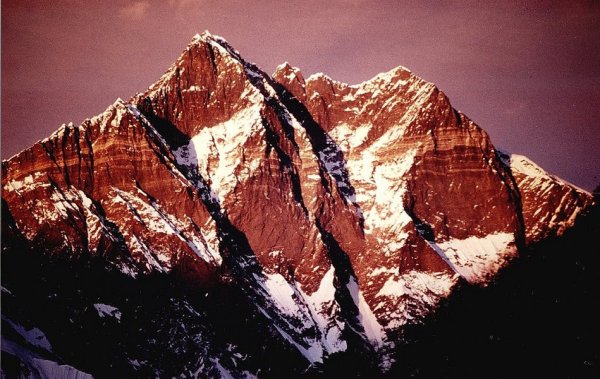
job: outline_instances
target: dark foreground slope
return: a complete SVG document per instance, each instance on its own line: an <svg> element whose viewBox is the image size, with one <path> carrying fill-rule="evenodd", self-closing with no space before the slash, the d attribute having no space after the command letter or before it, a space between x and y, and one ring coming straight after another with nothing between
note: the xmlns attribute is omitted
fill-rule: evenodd
<svg viewBox="0 0 600 379"><path fill-rule="evenodd" d="M274 346L260 320L237 317L247 305L235 288L222 289L199 300L192 289L182 290L166 274L134 280L117 272L111 273L98 262L89 261L74 268L70 262L49 262L40 253L16 251L3 253L2 273L3 291L3 343L21 338L11 327L10 320L27 321L25 327L37 326L53 341L52 352L33 347L43 358L76 367L97 377L108 377L118 373L127 377L170 376L185 373L191 377L198 367L205 367L205 373L220 374L213 362L227 359L227 347L218 343L237 334L239 341L246 341L245 351L254 351L256 356L237 360L240 376L244 376L244 368L254 372L260 365L271 367L260 376L375 377L381 376L373 361L350 352L334 354L322 365L306 373L292 351ZM396 350L396 364L387 377L552 377L576 378L597 377L600 372L599 327L600 312L595 304L600 295L600 257L597 253L595 236L600 232L600 207L596 206L562 237L549 239L531 246L519 260L501 272L500 276L486 287L464 285L442 304L441 308L421 325L406 329L404 336L405 343ZM29 369L11 354L2 353L2 370L10 379ZM113 317L98 318L96 310L89 307L90 303L109 303L117 306L125 316L118 320ZM219 317L210 316L210 308L228 309L231 317L222 317L229 312L219 312ZM219 333L205 328L206 324L217 325ZM133 351L147 359L138 361ZM196 355L204 350L203 358Z"/></svg>
<svg viewBox="0 0 600 379"><path fill-rule="evenodd" d="M499 277L486 288L476 287L465 287L449 298L437 313L421 326L406 332L407 343L398 350L398 366L390 373L390 377L505 377L600 378L600 350L597 345L600 338L600 311L597 302L600 297L600 258L597 237L600 233L600 206L594 206L588 216L579 220L576 226L559 238L549 238L530 247L522 259L503 271Z"/></svg>

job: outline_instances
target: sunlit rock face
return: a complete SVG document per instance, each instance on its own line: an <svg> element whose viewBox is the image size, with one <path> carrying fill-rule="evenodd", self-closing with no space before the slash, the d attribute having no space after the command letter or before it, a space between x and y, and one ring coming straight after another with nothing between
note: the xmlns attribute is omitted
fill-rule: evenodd
<svg viewBox="0 0 600 379"><path fill-rule="evenodd" d="M592 202L592 196L548 174L524 157L497 152L486 133L466 116L452 108L449 99L436 87L401 66L355 86L337 82L322 74L307 76L285 62L270 76L246 61L222 38L206 33L196 36L169 70L148 90L125 101L119 99L103 113L77 126L64 124L53 135L2 163L2 205L10 221L3 229L3 246L21 244L45 255L75 262L86 257L100 258L107 266L133 279L160 272L201 291L234 286L248 302L239 317L268 325L271 335L249 347L234 341L207 342L206 346L231 346L225 350L211 347L197 353L207 356L198 370L209 375L250 375L266 368L252 358L254 350L270 344L285 347L299 356L300 366L316 365L335 353L369 351L382 371L394 364L389 356L404 325L418 323L462 281L484 286L528 244L567 230Z"/></svg>

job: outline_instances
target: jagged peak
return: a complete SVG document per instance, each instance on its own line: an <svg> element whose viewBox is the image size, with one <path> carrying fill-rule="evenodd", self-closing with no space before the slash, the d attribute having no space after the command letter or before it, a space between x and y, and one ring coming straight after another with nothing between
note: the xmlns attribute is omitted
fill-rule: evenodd
<svg viewBox="0 0 600 379"><path fill-rule="evenodd" d="M285 78L290 81L296 79L302 84L306 83L305 82L304 76L299 68L291 65L289 62L286 61L281 64L277 66L272 76L272 77L276 79L279 77Z"/></svg>
<svg viewBox="0 0 600 379"><path fill-rule="evenodd" d="M366 81L384 80L389 81L390 81L397 77L401 75L412 75L414 76L413 72L409 69L401 65L395 67L390 70L382 72L376 75L372 78Z"/></svg>
<svg viewBox="0 0 600 379"><path fill-rule="evenodd" d="M113 102L112 107L118 108L121 107L125 107L126 104L124 100L119 97Z"/></svg>
<svg viewBox="0 0 600 379"><path fill-rule="evenodd" d="M432 84L424 80L420 77L416 75L409 69L401 65L400 65L387 71L381 72L369 79L359 83L350 85L350 87L355 88L359 88L375 84L382 83L390 83L408 79L412 78L424 84Z"/></svg>
<svg viewBox="0 0 600 379"><path fill-rule="evenodd" d="M126 112L128 103L119 97L101 113L91 118L85 119L79 128L83 128L91 124L101 124L105 123L105 120L110 119L114 117L119 118ZM101 128L101 131L104 131L104 128Z"/></svg>
<svg viewBox="0 0 600 379"><path fill-rule="evenodd" d="M187 47L187 49L204 44L210 45L219 49L238 60L244 61L239 52L232 47L226 39L221 36L212 33L206 30L200 34L196 33L190 42Z"/></svg>
<svg viewBox="0 0 600 379"><path fill-rule="evenodd" d="M545 170L525 156L524 155L507 153L503 151L502 153L505 157L504 158L505 163L510 164L512 168L529 176L534 177L545 177L550 176Z"/></svg>
<svg viewBox="0 0 600 379"><path fill-rule="evenodd" d="M284 62L280 64L277 66L275 71L281 71L294 69L294 68L288 61L284 61Z"/></svg>
<svg viewBox="0 0 600 379"><path fill-rule="evenodd" d="M288 61L284 61L284 62L280 64L276 67L275 72L290 72L288 71L295 72L300 72L300 69L297 67L291 65Z"/></svg>
<svg viewBox="0 0 600 379"><path fill-rule="evenodd" d="M586 195L591 196L591 193L571 183L566 180L551 174L527 157L519 154L513 154L501 151L502 156L501 157L505 164L510 166L511 170L521 173L531 178L539 178L556 181L572 188L576 191Z"/></svg>
<svg viewBox="0 0 600 379"><path fill-rule="evenodd" d="M190 43L191 44L195 44L204 42L205 43L213 41L224 41L226 42L224 38L220 36L212 34L210 31L206 30L201 33L196 33L193 37Z"/></svg>
<svg viewBox="0 0 600 379"><path fill-rule="evenodd" d="M258 77L269 77L257 65L244 59L240 53L224 38L205 30L203 33L195 35L186 49L197 47L200 45L205 44L217 49L220 55L228 57L241 65L246 75ZM163 77L169 75L169 72L184 59L185 53L179 59Z"/></svg>
<svg viewBox="0 0 600 379"><path fill-rule="evenodd" d="M223 57L228 57L231 61L236 61L243 66L249 65L241 56L238 51L233 48L224 38L213 34L206 30L201 33L196 33L180 55L157 81L150 85L146 91L135 96L133 101L136 102L141 98L146 96L162 88L165 82L168 82L173 75L181 68L187 65L191 51L208 48L214 51L218 51L218 54Z"/></svg>
<svg viewBox="0 0 600 379"><path fill-rule="evenodd" d="M114 102L105 109L105 111L94 117L100 117L109 113L112 113L114 110L125 109L127 104L128 103L123 100L119 96Z"/></svg>
<svg viewBox="0 0 600 379"><path fill-rule="evenodd" d="M319 72L312 74L306 79L306 83L313 82L325 82L331 84L335 84L344 87L348 87L357 89L383 83L389 83L401 80L412 78L424 85L428 85L435 88L435 84L428 82L415 74L409 69L404 66L400 65L387 71L379 73L371 78L356 84L350 84L333 79L325 73ZM278 69L285 69L286 62L278 67Z"/></svg>
<svg viewBox="0 0 600 379"><path fill-rule="evenodd" d="M188 59L190 50L209 48L217 52L220 56L240 64L245 71L262 72L256 65L245 60L237 50L235 49L222 37L211 33L207 30L199 34L195 34L193 38L180 55L161 77L158 81L150 85L145 93L135 96L137 97L144 96L160 87L163 82L171 77L176 71L178 67L182 67Z"/></svg>
<svg viewBox="0 0 600 379"><path fill-rule="evenodd" d="M318 72L310 75L306 80L306 82L317 81L324 81L328 82L343 83L337 81L333 79L329 76L322 72Z"/></svg>

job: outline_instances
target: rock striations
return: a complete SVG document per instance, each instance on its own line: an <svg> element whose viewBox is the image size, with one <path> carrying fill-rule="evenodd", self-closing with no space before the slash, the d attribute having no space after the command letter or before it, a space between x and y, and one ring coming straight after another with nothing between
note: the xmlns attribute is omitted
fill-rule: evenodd
<svg viewBox="0 0 600 379"><path fill-rule="evenodd" d="M168 71L145 92L125 101L119 99L103 113L78 125L63 125L54 134L2 163L3 255L32 251L52 261L82 262L91 260L103 262L106 271L136 281L156 274L174 278L176 286L191 288L192 298L220 294L230 300L210 303L210 307L191 301L185 317L176 312L173 320L197 318L203 342L187 352L195 358L168 369L138 351L121 370L128 375L165 375L241 377L273 373L270 359L257 359L257 351L269 351L266 345L279 346L290 356L289 371L317 370L320 364L339 353L366 355L384 372L394 364L393 352L405 325L418 323L460 283L484 285L526 245L565 231L594 202L590 194L548 174L526 158L497 151L485 131L453 107L442 91L401 66L357 85L346 85L319 73L305 78L300 70L284 63L271 77L241 57L224 39L206 32L195 37ZM233 332L220 334L218 321L225 313L229 322L265 332L252 342ZM100 318L128 319L127 310L92 302ZM77 354L66 354L64 347L61 355L74 357L69 363L78 364Z"/></svg>

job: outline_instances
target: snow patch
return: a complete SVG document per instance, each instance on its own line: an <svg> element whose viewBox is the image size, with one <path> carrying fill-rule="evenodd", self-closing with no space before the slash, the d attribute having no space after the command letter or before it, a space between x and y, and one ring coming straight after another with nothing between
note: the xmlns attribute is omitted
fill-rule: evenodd
<svg viewBox="0 0 600 379"><path fill-rule="evenodd" d="M117 308L113 306L107 304L99 303L95 303L97 304L93 304L93 305L97 312L100 318L108 317L112 317L120 321L122 315L121 311Z"/></svg>
<svg viewBox="0 0 600 379"><path fill-rule="evenodd" d="M40 172L36 172L26 176L20 180L10 180L3 186L3 190L10 192L14 191L18 193L28 192L38 188L50 187L49 183L39 181L39 179L45 175Z"/></svg>
<svg viewBox="0 0 600 379"><path fill-rule="evenodd" d="M324 355L346 350L348 345L342 338L342 330L345 324L341 321L337 320L336 316L339 312L339 307L335 299L335 292L334 281L335 271L332 265L321 280L319 288L310 296L298 288L296 282L289 283L283 276L277 273L260 275L254 274L255 279L280 313L269 315L262 307L258 308L269 318L276 321L283 317L283 325L275 321L275 326L285 339L289 341L311 362L321 361Z"/></svg>
<svg viewBox="0 0 600 379"><path fill-rule="evenodd" d="M219 372L220 375L222 379L234 379L234 378L230 372L221 365L218 358L213 358L215 359L210 359Z"/></svg>
<svg viewBox="0 0 600 379"><path fill-rule="evenodd" d="M364 124L354 127L344 123L340 123L334 128L330 132L331 137L337 142L344 153L348 153L352 149L359 147L367 138L369 131L373 128L373 124Z"/></svg>
<svg viewBox="0 0 600 379"><path fill-rule="evenodd" d="M505 163L509 163L511 170L518 172L532 179L539 179L543 181L549 181L551 186L551 182L557 182L561 184L572 188L581 193L589 195L591 194L589 192L574 185L564 180L548 173L543 169L528 158L524 156L516 154L509 154L509 162L505 159L503 159Z"/></svg>
<svg viewBox="0 0 600 379"><path fill-rule="evenodd" d="M263 280L255 274L254 276L271 298L275 300L276 306L283 312L289 315L297 315L300 311L294 298L295 294L294 288L285 279L281 274L274 273L276 274L265 274L265 280Z"/></svg>
<svg viewBox="0 0 600 379"><path fill-rule="evenodd" d="M275 321L273 324L282 336L289 342L312 363L313 362L322 361L323 353L323 347L320 341L311 336L311 329L315 328L315 323L311 316L310 311L300 297L301 296L295 287L286 281L284 277L278 273L261 275L253 274L256 280L262 288L270 301L277 309L280 313L271 315L259 306L259 310L267 317ZM290 333L291 331L297 338L293 337ZM284 322L279 326L280 320Z"/></svg>
<svg viewBox="0 0 600 379"><path fill-rule="evenodd" d="M149 196L144 192L138 189L141 195L149 200L145 200L139 196L129 192L125 192L113 187L116 194L112 201L115 203L120 203L124 204L136 220L144 225L153 232L175 236L186 244L195 254L206 262L211 262L220 265L222 261L219 251L210 246L215 244L208 245L202 235L197 235L194 231L187 230L186 225L180 220L166 211L157 203L151 200ZM170 256L156 252L154 255L159 259L162 264L168 265L170 261Z"/></svg>
<svg viewBox="0 0 600 379"><path fill-rule="evenodd" d="M56 362L42 358L38 353L33 351L10 340L4 335L2 335L1 348L2 352L5 352L18 358L30 375L26 377L47 379L54 378L77 379L94 379L91 375L78 370L71 366L65 365L61 365Z"/></svg>
<svg viewBox="0 0 600 379"><path fill-rule="evenodd" d="M384 254L388 255L397 251L409 236L404 229L412 220L404 208L404 194L406 190L406 182L403 177L413 165L416 149L411 149L402 156L392 158L383 162L375 161L375 156L370 150L362 152L360 160L353 161L349 164L351 175L360 184L358 191L358 199L365 212L365 233L376 235L384 247Z"/></svg>
<svg viewBox="0 0 600 379"><path fill-rule="evenodd" d="M245 161L244 144L253 136L264 132L262 121L260 104L255 104L237 113L228 121L209 127L204 128L196 135L192 137L190 143L173 152L179 164L193 170L197 170L202 177L209 182L209 186L217 194L219 201L223 203L227 195L233 191L238 182L248 178L258 167L260 160L256 159Z"/></svg>
<svg viewBox="0 0 600 379"><path fill-rule="evenodd" d="M305 347L299 344L287 333L276 324L273 325L283 337L299 351L309 362L313 363L318 362L322 362L322 349L320 345L316 344L312 345L308 348Z"/></svg>
<svg viewBox="0 0 600 379"><path fill-rule="evenodd" d="M444 273L421 272L414 270L402 275L390 275L375 297L388 297L388 302L381 302L375 309L384 308L386 312L384 317L389 320L385 327L387 329L399 328L412 321L418 320L418 317L425 315L439 304L439 301L449 296L456 282L457 276Z"/></svg>
<svg viewBox="0 0 600 379"><path fill-rule="evenodd" d="M400 276L390 276L379 291L376 296L380 296L397 297L414 295L426 292L430 292L440 297L448 295L454 282L451 277L443 273L432 273L416 271L412 271Z"/></svg>
<svg viewBox="0 0 600 379"><path fill-rule="evenodd" d="M366 336L376 347L380 347L383 343L384 331L373 312L365 300L363 295L359 288L358 284L352 276L347 284L347 287L358 309L358 320L363 327Z"/></svg>
<svg viewBox="0 0 600 379"><path fill-rule="evenodd" d="M342 326L334 318L334 314L337 309L337 303L335 299L335 294L336 290L334 284L335 269L331 265L329 269L325 274L321 280L319 287L313 294L308 295L300 291L310 310L313 318L322 336L321 342L328 353L333 353L347 350L347 344L342 338Z"/></svg>
<svg viewBox="0 0 600 379"><path fill-rule="evenodd" d="M510 233L496 233L481 237L477 237L473 236L466 239L451 239L447 241L431 244L434 248L443 259L447 261L452 268L460 275L471 283L482 284L488 280L507 264L510 259L516 256L517 250L514 241L514 236Z"/></svg>
<svg viewBox="0 0 600 379"><path fill-rule="evenodd" d="M56 362L44 359L38 358L33 358L31 362L33 367L40 373L42 378L47 379L53 378L76 379L92 379L93 377L86 373L80 371L71 366L65 365L60 365Z"/></svg>
<svg viewBox="0 0 600 379"><path fill-rule="evenodd" d="M35 328L28 329L17 323L12 321L3 315L2 316L2 320L8 323L21 337L31 345L45 350L51 352L52 350L51 344L43 332L39 329L34 327Z"/></svg>

